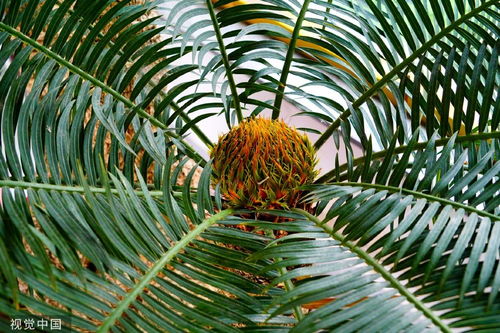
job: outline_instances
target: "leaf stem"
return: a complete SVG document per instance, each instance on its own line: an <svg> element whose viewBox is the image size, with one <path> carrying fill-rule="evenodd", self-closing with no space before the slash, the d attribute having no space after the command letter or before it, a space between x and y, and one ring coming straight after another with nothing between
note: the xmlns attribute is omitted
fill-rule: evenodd
<svg viewBox="0 0 500 333"><path fill-rule="evenodd" d="M378 190L386 190L392 193L403 193L426 199L432 201L439 202L443 204L452 206L466 210L491 219L495 221L500 221L500 216L495 215L467 205L457 202L443 198L428 194L403 188L385 185L365 183L359 182L333 182L326 185L347 186L368 188L372 188Z"/></svg>
<svg viewBox="0 0 500 333"><path fill-rule="evenodd" d="M294 315L298 321L302 320L304 317L304 315L300 306L294 306L293 309ZM294 289L294 285L290 279L286 279L284 283L286 292L289 292ZM267 229L265 232L266 236L271 237L269 238L274 239L276 238L272 230ZM287 268L285 267L279 267L278 270L279 275L282 276L286 274L287 272ZM279 262L283 260L280 258L276 258L274 261ZM276 246L276 244L272 244L271 246Z"/></svg>
<svg viewBox="0 0 500 333"><path fill-rule="evenodd" d="M73 64L62 57L21 32L1 22L0 23L0 30L4 30L22 41L45 54L47 56L77 75L99 87L104 91L108 93L138 114L142 117L149 120L154 125L165 130L169 129L163 123L149 114L144 110L140 108L131 101L109 86ZM174 133L170 133L170 135L175 135Z"/></svg>
<svg viewBox="0 0 500 333"><path fill-rule="evenodd" d="M322 25L321 30L325 31L326 26L325 26L328 21L328 18L325 16L323 20L324 23ZM331 7L327 7L326 10L326 14L329 14L331 10ZM328 0L327 3L331 5L332 4L332 0Z"/></svg>
<svg viewBox="0 0 500 333"><path fill-rule="evenodd" d="M212 147L213 145L211 141L208 138L200 129L195 123L190 127L193 131L208 148ZM191 119L188 114L183 111L179 115L186 123L190 123ZM173 101L172 100L171 104L174 110L178 110L180 108L178 104ZM154 87L156 83L152 80L151 80L147 82L147 86ZM165 92L162 89L159 93L162 97L166 96ZM103 34L100 32L97 34L100 38L104 38ZM118 52L119 54L123 54L123 50L120 49ZM73 14L74 10L69 8L69 12ZM62 4L61 1L57 1L58 6ZM109 45L114 45L113 41L110 41ZM139 73L144 74L142 70Z"/></svg>
<svg viewBox="0 0 500 333"><path fill-rule="evenodd" d="M222 35L218 22L213 5L211 0L206 0L207 7L209 12L212 23L219 47L224 67L225 67L229 85L233 99L233 105L236 111L237 118L239 122L243 121L243 114L241 108L239 97L237 90L235 81L232 73L230 64L226 49L224 43Z"/></svg>
<svg viewBox="0 0 500 333"><path fill-rule="evenodd" d="M100 333L108 332L115 323L127 309L130 305L134 301L169 262L203 232L213 224L233 213L233 209L227 209L216 214L205 220L194 229L187 234L166 252L162 256L143 276L133 288L129 292L117 305L98 329L97 332Z"/></svg>
<svg viewBox="0 0 500 333"><path fill-rule="evenodd" d="M498 0L492 0L485 2L450 24L425 43L406 59L396 66L376 83L367 90L357 99L353 102L352 106L344 111L325 131L317 140L314 145L317 150L327 141L332 134L340 125L342 121L347 119L351 114L351 108L355 109L362 105L365 101L392 79L392 77L398 73L419 56L427 51L430 47L447 34L472 17L479 13L486 8L498 2Z"/></svg>
<svg viewBox="0 0 500 333"><path fill-rule="evenodd" d="M283 100L285 88L286 88L287 80L290 70L298 39L300 35L300 31L311 0L305 0L303 4L300 12L296 22L294 28L287 52L281 75L279 82L278 91L275 98L274 107L272 115L272 119L276 119L279 117L281 105Z"/></svg>
<svg viewBox="0 0 500 333"><path fill-rule="evenodd" d="M20 181L12 180L0 180L0 187L5 187L14 188L42 190L52 191L80 193L85 193L85 188L82 186L73 186L59 185L39 183ZM88 187L92 193L106 193L106 189L97 187ZM149 194L154 197L159 197L163 196L163 191L150 191ZM134 191L137 196L143 196L145 192L136 190L138 191ZM182 192L173 192L175 197L182 197ZM118 190L114 189L110 189L111 193L118 194Z"/></svg>
<svg viewBox="0 0 500 333"><path fill-rule="evenodd" d="M301 209L292 209L295 211L303 215L313 222L336 240L338 241L344 246L348 248L362 259L377 272L397 290L403 296L427 317L444 332L451 332L450 327L445 323L441 319L409 290L381 264L368 253L360 247L358 247L355 243L346 240L344 236L334 231L331 227L324 223L315 216Z"/></svg>
<svg viewBox="0 0 500 333"><path fill-rule="evenodd" d="M481 140L486 140L500 138L500 130L495 132L486 133L468 134L470 135L457 136L455 140L456 143L461 142ZM337 171L340 172L346 171L348 167L348 163L344 163L337 169L339 170L334 169L326 173L315 181L316 184L324 183L332 179ZM371 159L373 160L382 157L386 156L388 150L382 150L382 151L372 154ZM435 141L435 146L443 146L447 144L451 137L447 137ZM418 150L423 149L428 145L429 141L424 141L426 142L421 142L414 145L414 150ZM366 156L362 156L353 160L353 166L357 166L366 160ZM408 146L404 145L394 149L393 154L397 154L405 152Z"/></svg>
<svg viewBox="0 0 500 333"><path fill-rule="evenodd" d="M61 66L68 68L68 70L99 87L104 91L110 94L140 116L150 121L154 125L164 130L166 135L176 139L182 142L182 138L174 132L168 130L167 126L159 120L152 116L115 90L85 71L74 65L56 53L27 36L21 32L1 22L0 23L0 30L4 30L22 41L43 53L48 57L54 60ZM207 162L188 145L187 150L188 155L203 165Z"/></svg>

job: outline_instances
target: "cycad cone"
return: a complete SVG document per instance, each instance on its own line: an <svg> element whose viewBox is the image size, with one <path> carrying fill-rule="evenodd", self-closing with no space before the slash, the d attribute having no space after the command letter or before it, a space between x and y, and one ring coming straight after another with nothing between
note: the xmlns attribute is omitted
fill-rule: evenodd
<svg viewBox="0 0 500 333"><path fill-rule="evenodd" d="M252 209L284 209L296 207L300 201L301 193L300 186L310 183L317 177L315 151L308 138L279 120L272 120L261 118L246 119L228 133L221 137L210 153L213 160L214 180L215 185L219 185L222 196L233 207Z"/></svg>

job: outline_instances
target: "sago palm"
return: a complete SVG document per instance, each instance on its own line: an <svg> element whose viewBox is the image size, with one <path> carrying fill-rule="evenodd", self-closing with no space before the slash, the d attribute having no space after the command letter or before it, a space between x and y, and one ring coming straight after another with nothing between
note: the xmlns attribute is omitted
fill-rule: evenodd
<svg viewBox="0 0 500 333"><path fill-rule="evenodd" d="M0 331L9 331L14 318L62 318L63 330L114 332L292 331L387 332L459 331L496 332L500 329L500 193L499 2L495 0L312 0L206 1L0 0ZM307 133L321 161L331 161L332 168L289 189L298 199L283 204L233 205L210 165L231 164L232 154L214 162L206 158L214 145L200 125L207 121L226 123L228 130L249 119L282 119L284 102L293 104L298 116L311 118L326 128L320 131L300 125L297 131ZM262 175L256 181L240 182L242 196L269 180ZM252 160L260 157L257 149L242 170L260 175L265 169L252 169ZM339 154L335 156L320 153L328 144ZM206 145L205 151L194 147L196 139ZM227 182L243 178L234 172ZM272 193L277 203L284 195ZM274 185L287 174L273 178Z"/></svg>

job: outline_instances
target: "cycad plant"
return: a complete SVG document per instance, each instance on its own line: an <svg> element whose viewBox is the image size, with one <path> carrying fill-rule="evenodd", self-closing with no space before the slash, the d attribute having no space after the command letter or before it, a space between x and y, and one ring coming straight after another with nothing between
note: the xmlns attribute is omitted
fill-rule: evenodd
<svg viewBox="0 0 500 333"><path fill-rule="evenodd" d="M391 332L456 331L497 332L500 328L500 202L499 2L495 0L314 0L204 1L0 0L0 188L0 331L10 331L15 318L60 318L65 331L133 332L274 331L310 332L329 331ZM290 188L290 192L300 191L300 204L233 205L217 179L221 161L211 161L191 144L196 137L212 152L214 144L199 125L208 118L233 128L250 121L282 118L283 101L293 103L300 115L318 119L326 129L298 128L312 136L312 153L329 144L347 159L326 155L335 167ZM362 155L354 155L354 141L362 147ZM266 185L266 176L253 186ZM264 172L245 165L247 171ZM201 167L198 182L192 181Z"/></svg>

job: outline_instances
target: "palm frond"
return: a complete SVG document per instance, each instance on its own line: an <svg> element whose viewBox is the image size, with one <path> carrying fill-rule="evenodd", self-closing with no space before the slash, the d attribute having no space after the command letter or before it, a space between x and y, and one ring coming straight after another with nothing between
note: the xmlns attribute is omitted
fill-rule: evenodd
<svg viewBox="0 0 500 333"><path fill-rule="evenodd" d="M147 57L129 53L130 49L137 49L146 44L150 38L157 36L162 29L143 30L152 24L154 18L139 22L134 22L138 17L151 10L151 6L125 6L126 2L110 8L96 4L90 7L92 16L81 19L84 9L77 6L71 10L68 6L57 7L53 2L47 2L32 13L27 6L22 14L34 16L22 20L9 10L0 24L2 37L2 59L11 58L2 77L2 144L5 148L5 155L2 160L11 162L2 163L2 172L20 180L24 177L31 182L35 181L35 174L45 182L71 184L75 181L77 160L82 161L91 184L97 184L99 167L93 156L106 155L108 170L114 172L116 166L124 167L125 175L131 180L135 161L142 163L143 175L153 161L162 166L165 162L166 149L175 140L182 142L182 138L175 129L168 128L163 119L169 117L156 108L153 116L150 109L146 112L158 91L147 86L148 80L159 71L154 67L145 74L141 73L156 60L149 52ZM94 22L99 14L113 22L105 33L105 21ZM54 17L65 19L60 32L52 19ZM187 146L187 153L196 159L202 161L199 155ZM104 140L108 135L112 136L111 147L104 147ZM40 28L29 30L29 23L36 19ZM19 136L19 156L14 138L16 131ZM158 46L152 45L147 47L154 50L164 46L166 42L160 42ZM133 87L132 91L126 98L123 90ZM95 66L97 58L107 65ZM68 38L69 34L73 34L66 45L61 42ZM87 31L86 39L81 42L81 35ZM138 74L145 75L138 81ZM174 72L170 81L177 77ZM136 156L143 152L142 159ZM16 85L11 88L13 78Z"/></svg>
<svg viewBox="0 0 500 333"><path fill-rule="evenodd" d="M448 135L464 127L468 134L482 117L481 130L488 131L483 124L495 109L491 102L491 93L488 88L484 92L477 87L486 80L497 80L494 73L499 69L495 60L498 53L495 37L494 18L490 13L497 5L495 1L483 1L478 5L471 8L471 2L457 1L456 7L462 10L450 10L450 5L432 6L432 10L426 11L421 0L410 4L400 1L396 4L390 1L377 4L371 1L364 3L347 1L331 3L319 0L317 4L331 9L324 17L326 29L313 29L320 36L330 41L332 51L340 41L348 41L358 46L352 46L370 67L362 67L355 74L367 83L350 108L345 110L322 135L315 146L320 147L331 134L355 111L366 103L370 106L372 97L380 97L384 108L374 112L375 107L370 107L371 116L368 112L363 112L363 117L372 118L372 122L388 122L392 128L403 127L407 140L416 127L426 120L427 133L430 138L435 128L440 128L442 135ZM359 22L360 27L337 27L336 22L341 14ZM468 117L454 116L450 111L452 105L456 113L460 112L465 99L468 99ZM374 136L385 144L382 131L377 126ZM375 83L373 73L378 73L382 76ZM410 113L411 127L407 124L406 113ZM347 38L341 39L335 35L344 34ZM467 31L470 26L474 27L472 34ZM452 118L452 126L448 124L448 118ZM408 23L412 23L412 29L408 29ZM381 50L374 49L373 45L377 45ZM463 75L454 75L454 71ZM407 42L402 44L402 37ZM320 15L320 10L314 13ZM339 50L339 56L344 54Z"/></svg>
<svg viewBox="0 0 500 333"><path fill-rule="evenodd" d="M9 233L10 237L2 237L0 248L4 264L1 269L2 287L2 313L12 317L28 312L38 316L49 314L60 316L68 328L107 332L111 327L120 327L127 331L159 331L158 327L174 330L186 329L198 331L210 328L225 331L235 331L234 324L253 326L255 321L261 321L259 315L269 298L255 280L267 262L261 261L248 265L245 261L246 253L261 249L267 241L266 237L229 228L211 227L213 223L223 223L233 211L227 210L205 217L212 208L199 199L196 210L189 198L190 182L186 183L182 192L172 192L169 168L172 164L172 157L166 165L161 191L149 191L141 177L142 190L138 193L121 173L104 178L104 188L92 188L87 185L77 188L56 186L32 187L28 184L2 183L2 235ZM205 172L200 182L206 186L211 172ZM234 239L238 239L238 250L231 249ZM274 277L276 272L261 275L263 279ZM291 322L286 318L281 317L275 324ZM240 276L242 272L247 272L251 279ZM20 293L24 285L29 289ZM239 223L228 219L227 223ZM26 192L16 185L27 188ZM261 299L251 295L262 295Z"/></svg>
<svg viewBox="0 0 500 333"><path fill-rule="evenodd" d="M500 177L500 144L498 98L498 2L493 0L444 2L391 0L235 1L138 1L11 0L0 2L0 307L0 330L9 330L9 319L29 315L36 319L50 315L60 317L67 331L175 332L180 331L264 332L365 331L494 331L500 329ZM228 128L248 117L263 114L279 118L283 99L300 109L295 115L312 117L329 126L324 132L309 127L302 130L318 135L317 149L330 139L336 146L335 167L304 189L307 211L244 211L228 208L219 188L211 189L211 165L188 142L195 135L210 148L212 144L206 133L196 125L209 117L224 116ZM355 155L354 139L361 144L362 156Z"/></svg>
<svg viewBox="0 0 500 333"><path fill-rule="evenodd" d="M407 193L415 191L441 198L455 204L469 203L477 213L486 212L496 213L499 203L494 197L498 190L498 175L500 171L500 166L498 162L499 150L498 133L494 132L460 137L454 136L449 139L436 140L437 135L433 136L430 141L417 144L417 134L415 134L407 146L396 148L397 134L393 138L390 147L385 151L374 154L368 154L354 161L349 157L348 163L337 168L334 173L327 174L323 179L333 177L338 181L348 181L352 184L359 183L381 187L388 186Z"/></svg>
<svg viewBox="0 0 500 333"><path fill-rule="evenodd" d="M267 269L283 267L288 269L288 273L274 280L273 285L287 279L295 280L295 289L273 300L273 316L296 306L314 308L291 331L313 331L324 329L346 332L363 330L384 331L391 329L398 331L450 331L455 327L473 327L477 329L491 329L498 328L493 319L498 317L498 260L497 256L500 227L498 223L476 213L466 214L464 209L403 193L390 193L386 190L346 184L323 185L312 192L313 200L332 200L333 204L322 221L306 212L298 212L295 233L276 240L276 245L259 252L252 258L280 258Z"/></svg>

